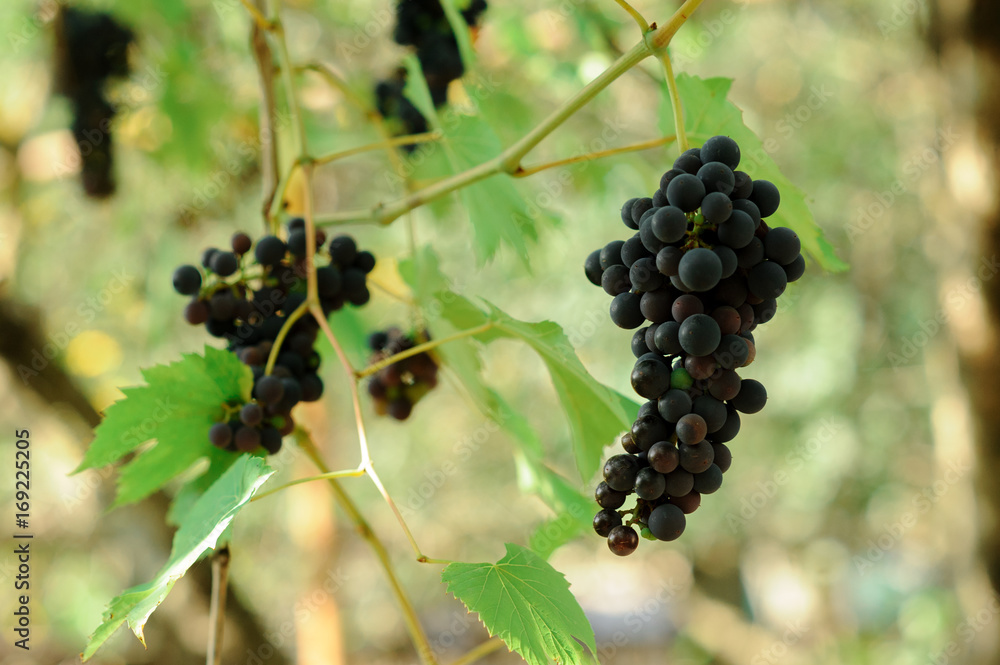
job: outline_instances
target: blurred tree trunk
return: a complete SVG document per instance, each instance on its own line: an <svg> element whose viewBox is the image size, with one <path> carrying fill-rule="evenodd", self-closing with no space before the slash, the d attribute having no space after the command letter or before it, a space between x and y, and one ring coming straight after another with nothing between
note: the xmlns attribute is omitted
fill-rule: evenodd
<svg viewBox="0 0 1000 665"><path fill-rule="evenodd" d="M995 591L1000 594L1000 279L983 280L983 299L988 311L988 340L982 353L962 358L963 372L977 425L978 489L980 500L980 536L981 556ZM989 160L995 191L1000 192L1000 74L1000 4L995 0L972 0L965 22L958 24L952 34L943 36L945 40L971 41L975 49L978 86L975 114L979 132L978 137ZM1000 257L1000 204L982 220L981 254L986 257ZM1000 663L1000 653L996 653L990 662Z"/></svg>

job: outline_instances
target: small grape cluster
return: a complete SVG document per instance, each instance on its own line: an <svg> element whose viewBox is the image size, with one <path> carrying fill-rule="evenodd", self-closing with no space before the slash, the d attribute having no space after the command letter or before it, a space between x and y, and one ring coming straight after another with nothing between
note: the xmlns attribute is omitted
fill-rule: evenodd
<svg viewBox="0 0 1000 665"><path fill-rule="evenodd" d="M636 360L631 375L631 386L645 400L631 429L620 438L625 452L609 458L594 496L601 509L593 521L595 531L606 538L613 553L624 556L636 550L639 537L632 525L637 524L646 539L674 540L685 530L686 516L701 506L701 495L718 491L733 458L727 445L740 430L740 413L751 414L763 409L767 392L757 380L740 378L736 369L750 365L756 354L753 330L776 315L776 298L805 272L798 235L786 227L770 227L765 220L777 210L781 196L771 181L753 179L738 168L741 149L730 137L717 136L682 154L663 176L653 198L632 198L621 207L622 222L637 233L625 241L617 240L590 254L585 261L585 276L613 297L609 315L620 328L635 329L631 345ZM620 511L631 493L637 495L635 507Z"/></svg>
<svg viewBox="0 0 1000 665"><path fill-rule="evenodd" d="M114 193L112 138L110 127L117 109L106 99L105 86L108 79L127 77L130 70L127 55L128 46L135 40L132 31L118 23L110 14L99 12L93 13L70 7L62 7L56 22L57 89L72 102L74 114L72 131L82 159L81 174L85 192L94 198L104 198Z"/></svg>
<svg viewBox="0 0 1000 665"><path fill-rule="evenodd" d="M202 254L201 269L191 264L178 267L173 275L173 286L178 293L193 297L185 309L185 319L192 325L204 324L209 334L228 340L228 349L253 370L254 384L251 403L226 405L227 418L211 427L208 438L213 445L231 451L251 452L262 446L272 455L280 449L282 437L295 429L291 411L295 404L319 400L325 388L318 374L321 358L314 348L320 327L311 316L302 316L289 328L269 373L265 371L279 334L292 313L306 300L307 277L305 221L298 217L287 224L287 240L268 234L255 243L245 232L233 234L230 251L211 247ZM318 296L326 316L350 303L358 307L368 302L367 274L375 267L375 257L369 251L359 251L353 238L343 235L333 238L323 251L327 236L320 228L315 235L317 264L325 253L330 262L316 269Z"/></svg>
<svg viewBox="0 0 1000 665"><path fill-rule="evenodd" d="M400 0L396 6L396 25L393 38L398 44L415 48L434 106L439 109L446 103L450 83L464 75L464 68L456 39L439 0ZM412 134L426 132L428 127L426 119L403 93L406 81L406 71L400 67L390 79L377 82L375 90L376 106L383 117L396 120L400 123L399 134ZM487 8L487 0L473 0L460 14L473 31L477 29L480 16ZM404 147L409 151L414 149L413 145Z"/></svg>
<svg viewBox="0 0 1000 665"><path fill-rule="evenodd" d="M368 384L368 391L374 400L376 412L380 415L388 415L401 421L409 417L415 404L437 385L438 362L427 352L422 352L386 366L374 374ZM368 344L374 353L369 362L373 364L414 347L429 340L428 332L405 334L398 328L393 327L386 330L373 333L368 337Z"/></svg>

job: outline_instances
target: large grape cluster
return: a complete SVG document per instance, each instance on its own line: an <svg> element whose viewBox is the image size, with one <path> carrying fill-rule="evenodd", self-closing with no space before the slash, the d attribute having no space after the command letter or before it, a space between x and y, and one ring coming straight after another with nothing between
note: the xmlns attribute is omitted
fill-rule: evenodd
<svg viewBox="0 0 1000 665"><path fill-rule="evenodd" d="M103 198L115 193L111 126L116 110L106 96L105 86L109 79L129 76L127 51L134 38L132 31L118 23L109 13L91 12L64 6L58 15L56 26L56 85L58 90L72 102L74 115L72 131L82 159L81 172L85 192L92 197Z"/></svg>
<svg viewBox="0 0 1000 665"><path fill-rule="evenodd" d="M636 360L631 373L631 386L645 400L631 429L620 438L625 452L608 459L594 497L601 508L592 524L616 555L628 555L636 549L639 535L633 525L648 539L674 540L684 531L687 515L699 507L702 495L718 491L733 458L728 445L740 429L740 414L758 413L766 402L766 390L757 380L740 378L736 369L749 365L757 354L752 330L774 317L777 299L789 283L801 278L805 267L798 236L789 228L769 226L765 220L777 210L781 196L772 182L754 179L739 169L740 147L729 137L717 136L682 154L660 180L660 187L651 198L632 198L621 207L622 222L636 233L629 239L613 241L586 257L585 272L589 280L612 296L611 319L619 327L636 330L630 343ZM634 507L621 510L631 494L636 496Z"/></svg>
<svg viewBox="0 0 1000 665"><path fill-rule="evenodd" d="M183 314L190 325L204 324L209 334L228 340L228 349L253 370L254 383L251 403L226 405L227 416L207 433L212 444L229 451L249 452L262 446L272 455L280 449L282 437L295 429L291 411L295 404L319 400L325 388L318 374L320 358L314 347L320 327L311 316L302 316L290 327L279 348L270 372L266 368L279 334L292 312L306 300L306 230L304 220L297 218L289 221L287 240L271 235L263 236L255 245L246 233L236 233L231 240L231 251L209 247L202 255L201 269L193 265L178 266L173 275L174 290L191 298ZM316 271L318 293L323 311L326 316L350 303L359 306L368 302L367 274L375 267L375 258L369 251L359 251L352 237L344 235L334 237L324 249L326 234L318 229L315 238L317 250L314 260L319 266Z"/></svg>
<svg viewBox="0 0 1000 665"><path fill-rule="evenodd" d="M439 0L399 0L396 5L396 25L394 31L394 40L401 45L414 47L434 105L437 109L446 104L449 84L463 75L464 69L457 41ZM382 115L399 123L399 134L413 134L427 131L427 121L403 93L406 80L405 70L399 69L391 77L376 84L375 92L377 108ZM475 32L480 16L487 7L487 0L474 0L460 13L467 25ZM407 146L408 151L414 146Z"/></svg>
<svg viewBox="0 0 1000 665"><path fill-rule="evenodd" d="M368 391L374 401L376 412L380 415L389 415L398 420L407 420L416 402L437 385L438 362L427 352L421 352L388 365L374 374L368 384ZM418 344L429 341L429 335L425 332L406 335L398 328L394 327L373 333L368 337L368 343L374 354L369 362L373 364L412 348Z"/></svg>

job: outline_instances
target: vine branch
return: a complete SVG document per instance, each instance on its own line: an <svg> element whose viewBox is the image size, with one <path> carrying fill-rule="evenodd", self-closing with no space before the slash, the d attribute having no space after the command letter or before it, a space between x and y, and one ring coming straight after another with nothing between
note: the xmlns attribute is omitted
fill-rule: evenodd
<svg viewBox="0 0 1000 665"><path fill-rule="evenodd" d="M682 153L689 149L689 144L686 132L683 108L672 67L672 64L668 53L664 51L660 58L664 71L671 103L675 127L675 132L677 140L679 144L679 151Z"/></svg>
<svg viewBox="0 0 1000 665"><path fill-rule="evenodd" d="M209 622L210 626L206 659L207 665L221 665L222 650L225 620L225 610L228 585L228 571L231 558L228 546L223 546L214 553L211 560L212 576L212 587L210 603Z"/></svg>

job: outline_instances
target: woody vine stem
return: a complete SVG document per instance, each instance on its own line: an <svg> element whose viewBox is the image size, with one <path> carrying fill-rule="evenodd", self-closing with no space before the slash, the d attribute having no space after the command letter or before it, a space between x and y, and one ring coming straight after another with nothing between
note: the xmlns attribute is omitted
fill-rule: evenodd
<svg viewBox="0 0 1000 665"><path fill-rule="evenodd" d="M425 556L375 470L369 449L359 392L359 382L382 367L456 339L482 333L494 324L490 323L426 343L380 361L367 368L355 370L324 317L317 292L315 230L317 226L356 223L387 225L416 208L497 174L522 178L559 165L661 146L677 141L683 151L688 146L667 47L674 35L704 0L686 0L664 25L649 24L626 0L615 0L631 15L642 33L640 40L602 73L520 139L490 160L417 190L406 180L406 193L401 198L362 209L317 215L313 209L313 177L316 166L371 150L384 149L396 172L403 172L396 146L448 139L437 132L398 138L389 135L379 114L350 88L333 69L317 63L298 68L290 61L281 15L281 0L271 0L269 12L261 0L241 0L252 21L251 41L261 80L261 125L265 227L275 233L288 185L298 170L305 181L304 214L307 244L307 299L286 323L275 343L265 371L270 372L285 335L296 319L311 314L335 350L348 379L362 459L356 468L331 472L309 434L298 428L294 438L321 474L292 482L259 495L256 500L295 484L320 479L327 480L337 502L373 550L384 571L403 616L410 637L423 665L439 665L414 609L395 572L385 546L339 482L339 478L368 475L396 517L419 562L437 564L451 563ZM648 57L657 57L663 64L675 116L676 135L536 166L522 167L522 158L596 96L602 90ZM382 137L378 143L324 156L310 155L295 86L295 74L303 69L317 72L348 101L362 110ZM279 179L279 152L274 84L280 76L292 132L293 157ZM473 663L504 644L493 638L456 660L454 665ZM456 14L452 0L441 0L447 14ZM413 249L413 221L408 219L408 235ZM217 592L224 594L224 578ZM222 640L219 629L213 639Z"/></svg>

